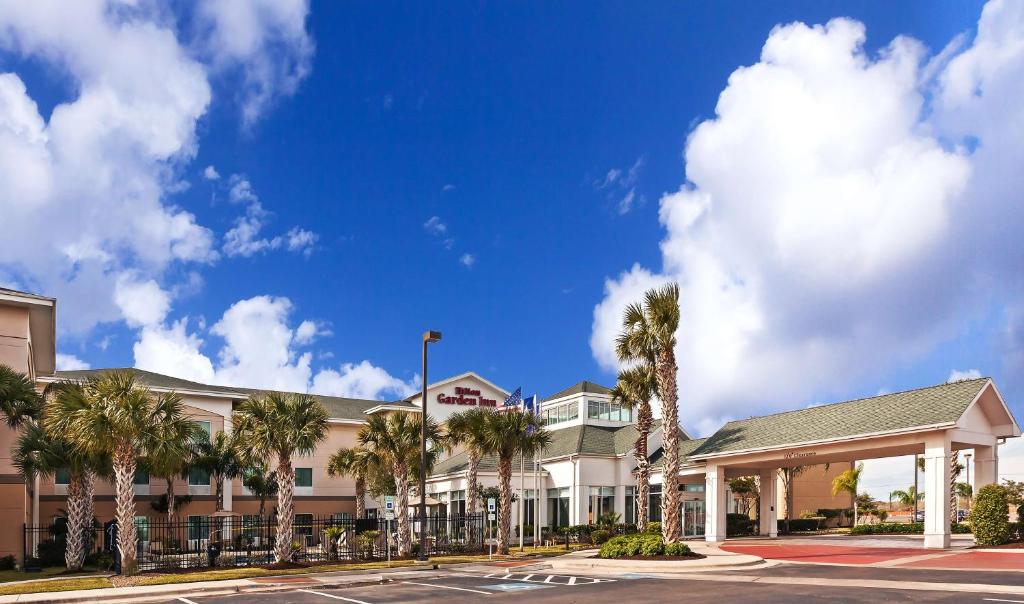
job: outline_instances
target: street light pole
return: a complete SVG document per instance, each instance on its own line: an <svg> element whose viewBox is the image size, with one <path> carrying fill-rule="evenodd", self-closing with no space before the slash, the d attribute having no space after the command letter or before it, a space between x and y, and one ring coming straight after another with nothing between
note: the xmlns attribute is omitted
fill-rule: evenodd
<svg viewBox="0 0 1024 604"><path fill-rule="evenodd" d="M420 526L419 552L417 559L421 561L427 561L426 546L426 528L427 520L425 488L427 467L427 434L426 430L427 414L427 388L428 382L427 371L428 367L427 356L428 344L437 342L441 340L441 332L429 330L423 333L422 342L422 362L421 423L421 462L419 488L420 502L419 506Z"/></svg>

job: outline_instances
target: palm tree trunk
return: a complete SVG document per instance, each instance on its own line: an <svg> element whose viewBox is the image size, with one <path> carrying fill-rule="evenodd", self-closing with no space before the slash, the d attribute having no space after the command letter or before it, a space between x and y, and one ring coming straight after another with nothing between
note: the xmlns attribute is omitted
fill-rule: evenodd
<svg viewBox="0 0 1024 604"><path fill-rule="evenodd" d="M355 482L355 495L356 499L355 506L356 519L361 519L365 517L365 494L366 490L365 485L365 478L361 475L356 477Z"/></svg>
<svg viewBox="0 0 1024 604"><path fill-rule="evenodd" d="M638 436L634 448L634 457L637 464L636 473L636 501L635 505L637 530L643 533L646 529L648 522L648 507L650 466L648 456L647 443L652 425L652 411L648 402L644 401L639 403L637 410L637 422Z"/></svg>
<svg viewBox="0 0 1024 604"><path fill-rule="evenodd" d="M224 483L223 476L216 472L212 477L214 482L215 494L215 511L223 511L224 507Z"/></svg>
<svg viewBox="0 0 1024 604"><path fill-rule="evenodd" d="M479 504L480 490L478 479L478 472L481 456L478 450L471 448L468 453L468 492L467 513L472 515L476 513Z"/></svg>
<svg viewBox="0 0 1024 604"><path fill-rule="evenodd" d="M127 575L132 575L137 572L138 566L136 557L137 541L137 531L135 523L136 508L134 499L133 480L137 465L136 450L128 443L119 443L116 447L114 453L113 466L115 477L115 496L116 500L115 513L118 528L117 533L117 545L121 558L121 573Z"/></svg>
<svg viewBox="0 0 1024 604"><path fill-rule="evenodd" d="M280 457L276 472L276 476L278 484L278 503L276 539L274 549L275 561L279 563L289 561L291 557L291 549L293 538L294 504L294 470L289 457Z"/></svg>
<svg viewBox="0 0 1024 604"><path fill-rule="evenodd" d="M68 571L75 571L81 568L84 558L83 538L84 536L85 488L84 484L85 478L82 472L74 472L71 477L67 489L67 540L65 554L65 561Z"/></svg>
<svg viewBox="0 0 1024 604"><path fill-rule="evenodd" d="M411 552L411 524L409 520L409 492L408 469L400 460L394 466L397 500L395 513L397 518L398 534L398 557L408 556Z"/></svg>
<svg viewBox="0 0 1024 604"><path fill-rule="evenodd" d="M959 454L959 450L954 450L951 455L950 462L950 522L955 524L957 521L957 495L956 491L957 473Z"/></svg>
<svg viewBox="0 0 1024 604"><path fill-rule="evenodd" d="M95 550L96 542L96 536L94 524L95 510L95 484L96 474L91 470L86 470L84 474L85 478L83 482L83 519L84 525L83 527L86 543L83 551L87 554Z"/></svg>
<svg viewBox="0 0 1024 604"><path fill-rule="evenodd" d="M169 524L172 523L175 515L175 508L176 504L175 500L174 477L170 476L166 478L167 489L166 487L167 503L167 520Z"/></svg>
<svg viewBox="0 0 1024 604"><path fill-rule="evenodd" d="M497 550L500 555L508 555L511 529L511 487L512 461L511 457L500 457L498 470L499 476L499 518Z"/></svg>
<svg viewBox="0 0 1024 604"><path fill-rule="evenodd" d="M679 445L681 434L678 415L677 368L674 352L671 347L666 347L659 351L656 362L658 393L662 403L662 415L664 430L664 446L665 456L662 493L662 535L665 543L679 542L681 530L679 483L680 458ZM715 496L709 492L708 497Z"/></svg>

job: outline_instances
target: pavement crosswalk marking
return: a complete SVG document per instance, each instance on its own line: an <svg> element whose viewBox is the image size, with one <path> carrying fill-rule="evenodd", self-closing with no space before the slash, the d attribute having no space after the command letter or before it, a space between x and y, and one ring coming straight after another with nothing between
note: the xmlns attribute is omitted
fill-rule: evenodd
<svg viewBox="0 0 1024 604"><path fill-rule="evenodd" d="M530 583L540 583L562 585L574 586L617 581L614 579L600 579L596 578L564 575L547 575L515 573L504 572L506 573L493 573L484 575L484 578L494 578L503 580L518 581Z"/></svg>

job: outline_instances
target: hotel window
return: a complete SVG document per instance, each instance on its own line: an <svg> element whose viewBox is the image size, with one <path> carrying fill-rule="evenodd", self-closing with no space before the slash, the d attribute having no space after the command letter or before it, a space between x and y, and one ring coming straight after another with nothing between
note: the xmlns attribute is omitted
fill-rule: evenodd
<svg viewBox="0 0 1024 604"><path fill-rule="evenodd" d="M441 504L439 507L441 511L439 513L443 515L448 514L448 492L440 492L433 495Z"/></svg>
<svg viewBox="0 0 1024 604"><path fill-rule="evenodd" d="M547 494L547 500L548 522L549 528L555 528L569 526L570 522L570 507L569 488L556 488L548 489Z"/></svg>
<svg viewBox="0 0 1024 604"><path fill-rule="evenodd" d="M254 541L259 535L259 527L260 529L262 518L258 515L242 515L242 534L247 538Z"/></svg>
<svg viewBox="0 0 1024 604"><path fill-rule="evenodd" d="M310 489L313 485L313 481L312 468L295 468L295 486L300 488L305 487Z"/></svg>
<svg viewBox="0 0 1024 604"><path fill-rule="evenodd" d="M347 512L342 512L338 513L332 513L332 521L339 522L343 522L347 521L351 518L351 514Z"/></svg>
<svg viewBox="0 0 1024 604"><path fill-rule="evenodd" d="M207 516L190 515L188 518L188 525L187 536L188 540L201 540L207 538L208 518Z"/></svg>
<svg viewBox="0 0 1024 604"><path fill-rule="evenodd" d="M313 535L313 514L294 514L294 533L296 536L300 535L309 536Z"/></svg>
<svg viewBox="0 0 1024 604"><path fill-rule="evenodd" d="M547 408L540 412L542 424L547 425L569 421L578 419L579 413L578 403L574 402L570 402Z"/></svg>
<svg viewBox="0 0 1024 604"><path fill-rule="evenodd" d="M705 483L694 483L692 484L687 484L681 485L681 490L686 492L697 493L701 493L705 492Z"/></svg>
<svg viewBox="0 0 1024 604"><path fill-rule="evenodd" d="M211 477L208 471L198 468L193 468L189 470L188 479L188 486L210 486Z"/></svg>
<svg viewBox="0 0 1024 604"><path fill-rule="evenodd" d="M654 522L659 522L662 520L661 507L661 501L662 485L658 484L651 484L648 499L648 520Z"/></svg>
<svg viewBox="0 0 1024 604"><path fill-rule="evenodd" d="M212 422L207 420L194 420L194 422L198 427L202 434L196 435L196 441L199 442L204 441L209 442L211 438L212 428Z"/></svg>
<svg viewBox="0 0 1024 604"><path fill-rule="evenodd" d="M140 543L149 541L149 518L142 516L136 516L134 520L137 532L137 537Z"/></svg>
<svg viewBox="0 0 1024 604"><path fill-rule="evenodd" d="M133 485L144 485L148 486L150 482L150 477L148 472L142 469L137 469L134 475L133 480Z"/></svg>
<svg viewBox="0 0 1024 604"><path fill-rule="evenodd" d="M528 527L534 525L535 513L535 507L536 503L534 490L524 490L523 511L524 525ZM530 531L527 530L527 534L531 534Z"/></svg>
<svg viewBox="0 0 1024 604"><path fill-rule="evenodd" d="M466 490L460 490L450 492L450 514L461 515L466 513ZM478 503L478 510L479 508L479 501Z"/></svg>
<svg viewBox="0 0 1024 604"><path fill-rule="evenodd" d="M593 419L615 421L632 421L632 413L630 409L624 408L620 405L608 401L588 400L588 418Z"/></svg>
<svg viewBox="0 0 1024 604"><path fill-rule="evenodd" d="M627 486L625 490L625 497L624 506L625 506L623 522L627 524L635 524L637 520L636 515L636 488L632 486Z"/></svg>
<svg viewBox="0 0 1024 604"><path fill-rule="evenodd" d="M54 479L54 485L63 485L65 486L70 484L70 470L67 468L60 468L55 472Z"/></svg>
<svg viewBox="0 0 1024 604"><path fill-rule="evenodd" d="M614 512L614 487L590 487L589 508L588 523L595 524L602 515L610 512Z"/></svg>

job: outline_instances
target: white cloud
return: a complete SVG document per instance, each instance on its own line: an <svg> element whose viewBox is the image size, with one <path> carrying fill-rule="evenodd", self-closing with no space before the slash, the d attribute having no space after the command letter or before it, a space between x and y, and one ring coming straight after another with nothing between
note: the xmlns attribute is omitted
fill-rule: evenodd
<svg viewBox="0 0 1024 604"><path fill-rule="evenodd" d="M287 250L294 252L299 252L307 256L311 254L319 237L316 233L298 227L294 227L288 231L286 236L287 240Z"/></svg>
<svg viewBox="0 0 1024 604"><path fill-rule="evenodd" d="M261 232L271 218L271 214L265 210L259 198L248 179L241 175L235 174L229 178L228 198L232 204L246 204L245 214L235 219L234 226L225 234L223 252L230 257L247 257L273 250L285 248L289 251L300 253L308 257L314 251L318 236L311 231L295 227L289 230L286 235L269 238L260 238Z"/></svg>
<svg viewBox="0 0 1024 604"><path fill-rule="evenodd" d="M208 165L203 171L203 176L206 180L210 180L212 181L220 179L220 175L213 165Z"/></svg>
<svg viewBox="0 0 1024 604"><path fill-rule="evenodd" d="M982 377L981 373L978 369L958 370L953 369L950 373L949 377L947 378L947 382L953 382L976 379Z"/></svg>
<svg viewBox="0 0 1024 604"><path fill-rule="evenodd" d="M254 115L273 95L290 94L306 71L312 46L304 29L307 8L304 3L268 2L264 3L216 2L201 14L210 16L193 39L183 39L168 8L148 3L38 1L0 4L0 54L41 66L41 73L59 78L54 89L70 91L44 117L18 73L0 73L0 216L0 271L5 279L64 300L77 300L58 315L63 333L82 334L97 323L123 318L112 296L120 274L129 271L162 284L183 263L207 264L218 259L213 233L170 199L188 185L180 176L197 152L196 126L211 104L210 65L239 67L246 75L246 115ZM253 19L234 18L257 13Z"/></svg>
<svg viewBox="0 0 1024 604"><path fill-rule="evenodd" d="M442 221L440 217L435 215L431 217L423 224L423 228L430 234L438 236L445 234L447 231L447 225Z"/></svg>
<svg viewBox="0 0 1024 604"><path fill-rule="evenodd" d="M122 273L118 278L115 285L114 299L122 314L128 324L135 327L162 323L170 308L170 296L153 280L140 281L136 280L136 276L128 273Z"/></svg>
<svg viewBox="0 0 1024 604"><path fill-rule="evenodd" d="M449 192L455 189L457 187L453 184L448 183L450 184L447 184L443 185L442 189L441 189L443 193L445 192Z"/></svg>
<svg viewBox="0 0 1024 604"><path fill-rule="evenodd" d="M607 192L607 199L615 202L616 211L620 215L624 215L630 212L636 205L644 203L646 199L643 195L636 192L636 185L641 171L646 162L645 156L639 156L629 169L611 168L602 179L594 182L595 189Z"/></svg>
<svg viewBox="0 0 1024 604"><path fill-rule="evenodd" d="M462 265L468 268L472 268L477 262L477 257L473 254L469 253L465 253L460 256L459 261Z"/></svg>
<svg viewBox="0 0 1024 604"><path fill-rule="evenodd" d="M343 363L338 370L329 369L318 372L313 381L312 391L321 394L364 399L377 399L386 398L401 399L417 391L418 375L413 377L407 382L391 375L383 369L373 365L366 359L357 364Z"/></svg>
<svg viewBox="0 0 1024 604"><path fill-rule="evenodd" d="M661 199L660 220L668 233L661 244L663 267L655 272L638 266L607 282L605 298L596 308L591 344L594 357L609 370L617 366L612 347L625 303L640 299L646 288L673 279L681 284L682 323L677 336L684 423L695 425L714 417L791 407L823 393L838 392L863 375L917 357L954 333L954 327L989 298L976 296L972 287L999 274L997 295L1018 292L1021 282L1007 259L1024 259L1011 231L1022 222L1020 199L1024 105L1009 100L1024 84L1024 44L1007 42L1024 39L1024 9L995 1L987 6L974 45L949 60L948 67L927 66L924 46L910 38L898 37L875 57L864 52L865 29L860 23L842 18L814 28L797 22L771 31L758 63L735 70L718 101L715 117L696 126L686 144L686 184ZM934 86L938 86L936 112L926 110ZM925 67L937 74L937 81L922 79ZM1002 157L991 156L990 144L1001 150Z"/></svg>
<svg viewBox="0 0 1024 604"><path fill-rule="evenodd" d="M73 355L61 353L56 353L56 367L58 371L69 371L90 369L90 364Z"/></svg>
<svg viewBox="0 0 1024 604"><path fill-rule="evenodd" d="M202 351L207 342L198 333L190 332L188 317L168 324L145 325L140 331L134 349L135 367L210 384L372 398L405 396L416 380L406 383L367 361L356 364L344 363L337 369L327 368L314 373L312 366L312 353L301 349L319 338L332 335L326 325L310 320L301 321L294 329L289 325L294 305L284 297L258 296L234 303L207 332L222 343L214 356ZM200 322L196 328L206 330Z"/></svg>
<svg viewBox="0 0 1024 604"><path fill-rule="evenodd" d="M276 98L294 94L299 84L309 74L315 46L306 29L306 21L309 14L308 0L205 0L199 4L196 19L201 29L200 44L205 50L212 65L222 71L239 70L241 74L240 99L244 124L250 127Z"/></svg>

